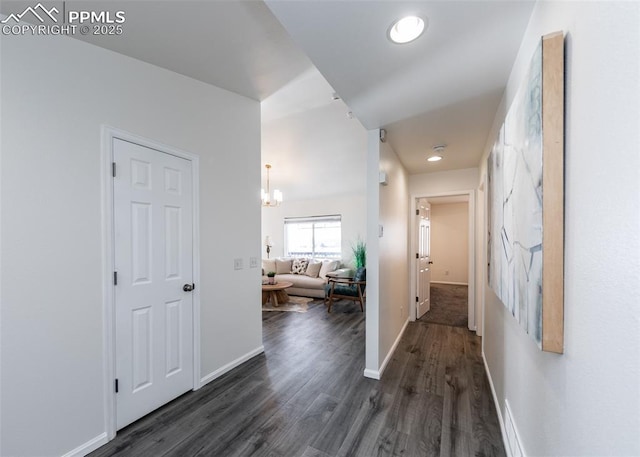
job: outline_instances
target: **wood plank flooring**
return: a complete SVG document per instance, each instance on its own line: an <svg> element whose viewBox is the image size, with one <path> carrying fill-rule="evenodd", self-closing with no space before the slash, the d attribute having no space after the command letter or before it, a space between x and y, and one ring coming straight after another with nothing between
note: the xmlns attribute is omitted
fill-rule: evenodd
<svg viewBox="0 0 640 457"><path fill-rule="evenodd" d="M381 381L364 378L364 317L357 304L341 300L328 315L320 301L311 303L307 313L263 312L263 336L265 352L200 389L186 394L120 431L115 439L90 455L94 457L119 456L215 456L316 457L359 456L505 456L499 426L480 354L480 338L466 329L421 322L410 323Z"/></svg>

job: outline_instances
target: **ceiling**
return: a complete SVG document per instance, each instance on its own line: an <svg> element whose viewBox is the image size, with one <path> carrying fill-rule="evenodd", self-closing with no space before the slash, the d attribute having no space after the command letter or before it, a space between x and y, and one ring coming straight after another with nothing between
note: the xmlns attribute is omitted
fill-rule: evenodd
<svg viewBox="0 0 640 457"><path fill-rule="evenodd" d="M425 199L432 205L441 205L459 203L464 203L469 201L469 194L463 195L458 195L435 197L430 197Z"/></svg>
<svg viewBox="0 0 640 457"><path fill-rule="evenodd" d="M74 37L93 44L228 90L261 101L313 66L308 58L290 38L285 30L263 2L254 0L242 1L191 1L187 0L143 1L102 0L98 1L66 1L64 7L68 11L76 10L93 11L126 12L121 36L75 34ZM4 14L23 11L25 4L36 3L32 1L2 1L1 10ZM46 2L47 6L57 5L59 10L63 11L63 2Z"/></svg>
<svg viewBox="0 0 640 457"><path fill-rule="evenodd" d="M497 1L381 1L267 0L197 1L115 1L66 1L66 9L126 11L126 20L122 36L74 36L97 45L263 102L263 127L272 121L284 133L288 118L305 117L301 132L291 132L287 139L278 139L266 153L287 162L295 153L298 171L317 172L319 154L333 154L342 134L350 146L358 145L364 129L386 128L388 141L411 174L477 167L534 3L527 0ZM428 19L428 27L420 38L410 44L396 45L387 40L386 33L393 20L409 13L418 14ZM424 160L435 144L447 144L444 161L431 163ZM364 151L339 157L347 168L363 161ZM6 14L33 2L5 2L1 11ZM325 133L314 137L315 147L309 149L309 125ZM347 111L354 112L353 126L342 127ZM334 89L343 100L330 106Z"/></svg>
<svg viewBox="0 0 640 457"><path fill-rule="evenodd" d="M385 127L389 142L409 172L413 174L477 166L534 4L529 1L296 1L266 0L267 4L289 33L367 129ZM416 14L428 19L428 29L416 41L403 45L392 44L385 33L394 20L408 14ZM426 156L436 144L447 144L444 161L427 163Z"/></svg>

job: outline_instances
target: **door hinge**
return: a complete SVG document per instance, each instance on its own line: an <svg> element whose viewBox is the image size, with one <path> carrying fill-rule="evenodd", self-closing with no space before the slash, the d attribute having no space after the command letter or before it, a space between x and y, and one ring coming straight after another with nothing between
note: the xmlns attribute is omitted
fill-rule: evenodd
<svg viewBox="0 0 640 457"><path fill-rule="evenodd" d="M114 162L112 162L112 176L115 177L116 177L116 163Z"/></svg>
<svg viewBox="0 0 640 457"><path fill-rule="evenodd" d="M114 271L113 280L114 281L114 285L117 285L118 283L117 271Z"/></svg>
<svg viewBox="0 0 640 457"><path fill-rule="evenodd" d="M419 297L416 296L415 299L416 303L420 302L419 301Z"/></svg>
<svg viewBox="0 0 640 457"><path fill-rule="evenodd" d="M416 253L416 259L419 259L419 253Z"/></svg>
<svg viewBox="0 0 640 457"><path fill-rule="evenodd" d="M419 215L419 209L416 209L416 215Z"/></svg>
<svg viewBox="0 0 640 457"><path fill-rule="evenodd" d="M115 389L115 393L118 393L119 391L119 385L118 380L116 377L114 385Z"/></svg>

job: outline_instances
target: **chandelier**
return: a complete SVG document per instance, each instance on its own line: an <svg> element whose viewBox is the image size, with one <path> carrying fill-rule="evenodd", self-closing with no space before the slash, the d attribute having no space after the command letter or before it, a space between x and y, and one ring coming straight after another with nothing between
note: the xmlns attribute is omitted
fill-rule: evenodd
<svg viewBox="0 0 640 457"><path fill-rule="evenodd" d="M270 185L270 174L271 164L265 164L266 172L266 193L264 187L261 191L261 196L262 206L270 207L274 207L280 205L283 200L283 195L281 191L274 189L273 194L273 199L271 198Z"/></svg>

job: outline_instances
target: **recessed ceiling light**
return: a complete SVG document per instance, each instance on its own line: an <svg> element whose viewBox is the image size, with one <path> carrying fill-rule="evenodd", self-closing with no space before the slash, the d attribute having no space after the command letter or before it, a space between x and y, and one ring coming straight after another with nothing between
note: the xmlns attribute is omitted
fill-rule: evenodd
<svg viewBox="0 0 640 457"><path fill-rule="evenodd" d="M434 162L442 160L444 150L446 146L447 145L441 144L438 145L434 146L433 147L434 154L428 157L426 161Z"/></svg>
<svg viewBox="0 0 640 457"><path fill-rule="evenodd" d="M418 38L423 32L425 28L425 21L421 18L417 16L407 16L398 20L392 24L388 31L388 37L392 42L400 44L408 43Z"/></svg>

